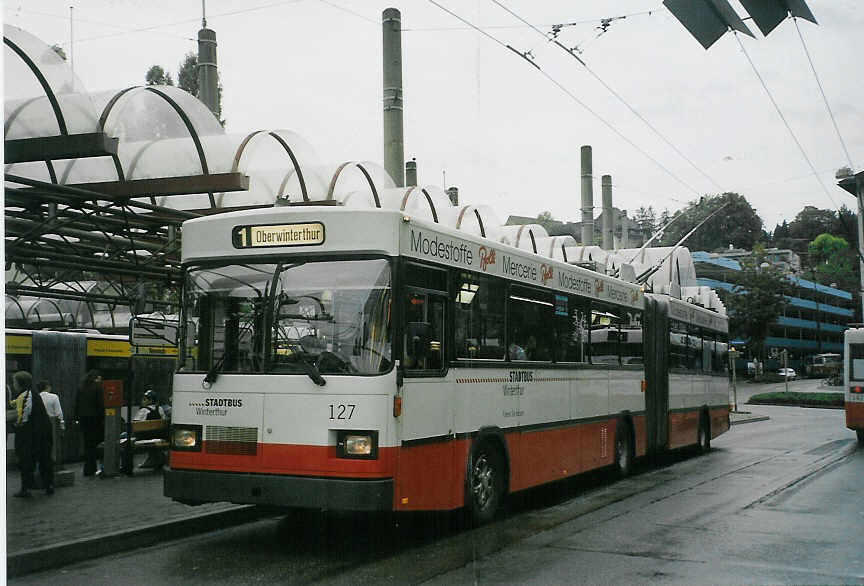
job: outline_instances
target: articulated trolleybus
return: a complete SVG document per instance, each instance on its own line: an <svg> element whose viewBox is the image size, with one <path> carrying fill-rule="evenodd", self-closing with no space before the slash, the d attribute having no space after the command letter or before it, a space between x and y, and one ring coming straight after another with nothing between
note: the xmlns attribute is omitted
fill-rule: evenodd
<svg viewBox="0 0 864 586"><path fill-rule="evenodd" d="M165 495L186 503L223 501L337 510L449 510L466 507L478 523L490 519L507 494L606 466L628 474L635 458L689 445L708 450L711 439L729 429L726 316L665 295L645 294L639 285L391 210L305 205L231 212L188 221L183 228L184 287L181 326L181 364L174 380L170 467L165 476Z"/></svg>
<svg viewBox="0 0 864 586"><path fill-rule="evenodd" d="M844 334L844 378L846 425L849 429L856 431L858 443L864 446L864 328L848 328Z"/></svg>

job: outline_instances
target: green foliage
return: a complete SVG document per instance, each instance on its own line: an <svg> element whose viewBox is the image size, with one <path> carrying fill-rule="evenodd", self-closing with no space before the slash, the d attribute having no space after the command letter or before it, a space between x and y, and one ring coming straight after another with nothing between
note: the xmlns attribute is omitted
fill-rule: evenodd
<svg viewBox="0 0 864 586"><path fill-rule="evenodd" d="M683 245L692 250L703 250L712 251L726 248L730 244L737 248L750 249L759 239L762 233L762 221L744 197L737 193L727 192L720 195L706 196L690 202L683 211L676 212L675 216L684 215L665 231L661 244L667 246L673 245L705 218L724 204L729 204L722 211L712 218L691 236Z"/></svg>
<svg viewBox="0 0 864 586"><path fill-rule="evenodd" d="M147 72L145 76L145 81L147 86L158 85L164 85L173 86L174 82L170 73L165 71L160 65L153 65Z"/></svg>
<svg viewBox="0 0 864 586"><path fill-rule="evenodd" d="M822 233L808 245L812 267L813 276L815 280L823 284L835 284L842 289L854 290L857 278L854 269L855 253L850 248L846 240L828 233Z"/></svg>
<svg viewBox="0 0 864 586"><path fill-rule="evenodd" d="M634 220L639 226L641 232L645 241L649 238L656 232L659 227L656 213L652 206L645 207L643 206L637 209L634 215Z"/></svg>
<svg viewBox="0 0 864 586"><path fill-rule="evenodd" d="M190 52L185 55L183 62L180 65L178 72L178 87L183 90L194 96L198 97L198 61L196 52Z"/></svg>
<svg viewBox="0 0 864 586"><path fill-rule="evenodd" d="M544 227L548 231L551 227L557 223L552 216L551 212L547 211L542 211L537 217L535 221L538 224Z"/></svg>
<svg viewBox="0 0 864 586"><path fill-rule="evenodd" d="M761 253L761 247L757 246L754 250L753 258L742 261L743 268L733 294L724 296L724 302L729 313L730 329L734 336L748 340L747 348L754 357L763 357L765 341L770 327L782 313L787 302L785 295L792 295L792 285L782 273L765 261Z"/></svg>
<svg viewBox="0 0 864 586"><path fill-rule="evenodd" d="M788 225L788 233L783 244L783 248L789 248L801 254L806 253L808 243L816 238L821 233L834 233L838 220L836 213L832 210L815 208L815 206L805 206Z"/></svg>
<svg viewBox="0 0 864 586"><path fill-rule="evenodd" d="M796 405L803 406L834 407L844 407L844 393L834 392L819 393L815 392L777 392L763 393L754 395L749 399L748 404Z"/></svg>

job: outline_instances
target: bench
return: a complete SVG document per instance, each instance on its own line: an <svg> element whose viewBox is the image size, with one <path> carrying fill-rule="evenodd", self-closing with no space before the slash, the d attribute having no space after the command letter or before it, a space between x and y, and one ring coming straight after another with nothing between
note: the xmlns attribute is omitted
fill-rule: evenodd
<svg viewBox="0 0 864 586"><path fill-rule="evenodd" d="M147 458L140 468L159 468L167 461L166 452L170 445L168 439L170 421L166 419L156 420L132 420L132 454L147 453ZM125 458L126 438L121 438L120 443L121 456Z"/></svg>

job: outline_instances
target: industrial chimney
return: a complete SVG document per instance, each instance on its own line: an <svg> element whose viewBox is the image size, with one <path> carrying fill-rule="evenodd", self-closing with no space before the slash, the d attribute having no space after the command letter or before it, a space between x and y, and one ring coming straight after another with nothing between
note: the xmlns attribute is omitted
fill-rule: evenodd
<svg viewBox="0 0 864 586"><path fill-rule="evenodd" d="M584 144L581 148L581 189L582 221L582 245L587 246L592 245L594 240L593 196L592 171L592 147Z"/></svg>
<svg viewBox="0 0 864 586"><path fill-rule="evenodd" d="M614 245L613 238L614 222L612 204L612 186L611 175L606 174L601 177L602 207L603 207L602 246L604 250L614 250Z"/></svg>
<svg viewBox="0 0 864 586"><path fill-rule="evenodd" d="M405 162L405 187L415 187L417 184L417 167L416 158L412 158L412 160Z"/></svg>
<svg viewBox="0 0 864 586"><path fill-rule="evenodd" d="M383 120L384 142L384 166L398 187L405 186L404 169L403 112L402 68L401 59L401 14L397 8L388 8L383 11L382 19L383 31Z"/></svg>
<svg viewBox="0 0 864 586"><path fill-rule="evenodd" d="M218 119L220 118L218 88L217 51L216 32L207 28L205 13L202 17L202 28L198 33L198 97Z"/></svg>

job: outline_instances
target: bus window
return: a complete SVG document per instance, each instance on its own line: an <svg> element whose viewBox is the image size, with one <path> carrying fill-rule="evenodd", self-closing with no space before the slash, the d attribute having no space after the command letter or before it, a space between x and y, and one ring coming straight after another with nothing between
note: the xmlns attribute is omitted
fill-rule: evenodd
<svg viewBox="0 0 864 586"><path fill-rule="evenodd" d="M553 322L554 310L551 294L544 292L517 286L511 286L508 302L508 356L510 360L552 361L555 331Z"/></svg>
<svg viewBox="0 0 864 586"><path fill-rule="evenodd" d="M577 297L555 294L555 302L554 315L556 337L555 350L555 362L587 362L588 332L588 301Z"/></svg>
<svg viewBox="0 0 864 586"><path fill-rule="evenodd" d="M619 336L619 346L622 364L644 364L642 328L642 312L635 310L628 310L624 315L625 318L621 325Z"/></svg>
<svg viewBox="0 0 864 586"><path fill-rule="evenodd" d="M702 339L701 370L706 373L710 373L712 370L712 357L715 352L715 343L714 334L711 332L706 330L702 330L701 339Z"/></svg>
<svg viewBox="0 0 864 586"><path fill-rule="evenodd" d="M406 297L405 316L405 333L403 350L405 370L444 371L445 346L443 342L445 318L446 297L422 292L408 292Z"/></svg>
<svg viewBox="0 0 864 586"><path fill-rule="evenodd" d="M850 380L859 381L864 381L864 344L855 344L849 343L850 365Z"/></svg>
<svg viewBox="0 0 864 586"><path fill-rule="evenodd" d="M456 357L463 359L505 359L504 335L504 310L505 286L503 282L492 278L468 273L457 273L457 281L455 291L455 343Z"/></svg>
<svg viewBox="0 0 864 586"><path fill-rule="evenodd" d="M620 365L620 351L619 347L621 318L620 313L620 308L606 304L592 303L591 310L590 353L590 363L596 364Z"/></svg>
<svg viewBox="0 0 864 586"><path fill-rule="evenodd" d="M670 320L670 328L669 369L688 369L688 342L687 327L685 323L675 320Z"/></svg>
<svg viewBox="0 0 864 586"><path fill-rule="evenodd" d="M713 357L712 370L716 373L724 373L728 371L728 344L726 334L718 334Z"/></svg>

